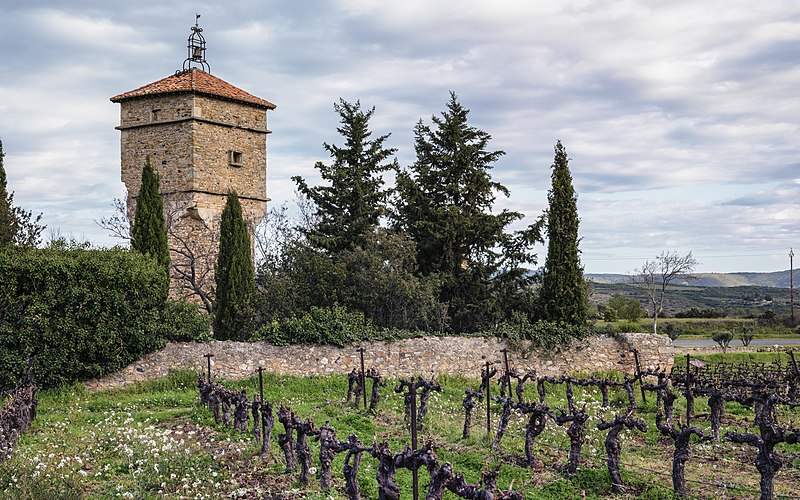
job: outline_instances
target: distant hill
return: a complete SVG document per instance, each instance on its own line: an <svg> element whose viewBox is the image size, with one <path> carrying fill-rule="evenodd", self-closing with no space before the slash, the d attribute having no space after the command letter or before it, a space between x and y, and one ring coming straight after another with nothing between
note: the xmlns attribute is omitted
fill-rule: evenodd
<svg viewBox="0 0 800 500"><path fill-rule="evenodd" d="M790 276L787 270L763 273L744 272L738 273L699 273L696 280L675 280L667 290L665 312L670 315L693 308L722 310L733 316L746 317L761 314L768 310L779 315L789 314L790 304ZM599 306L605 304L615 294L638 299L644 306L649 302L644 291L630 284L630 275L616 274L586 274L590 282L590 303ZM796 288L800 288L800 270L794 270L794 283Z"/></svg>
<svg viewBox="0 0 800 500"><path fill-rule="evenodd" d="M703 287L736 287L749 286L779 288L790 288L790 274L789 270L763 273L746 272L734 273L699 273L695 275L698 279L675 281L674 285L679 285ZM623 284L630 283L630 275L618 274L585 274L586 278L597 284ZM800 289L800 270L794 269L794 286Z"/></svg>
<svg viewBox="0 0 800 500"><path fill-rule="evenodd" d="M736 286L721 286L718 280L714 286L691 286L675 285L668 288L666 294L665 312L669 317L680 311L685 311L693 308L722 310L731 316L746 317L761 314L768 310L780 315L788 315L790 307L790 288L754 285ZM649 302L648 297L643 290L626 282L618 283L604 283L592 281L590 287L590 303L597 306L604 305L616 293L628 298L636 298L645 307Z"/></svg>

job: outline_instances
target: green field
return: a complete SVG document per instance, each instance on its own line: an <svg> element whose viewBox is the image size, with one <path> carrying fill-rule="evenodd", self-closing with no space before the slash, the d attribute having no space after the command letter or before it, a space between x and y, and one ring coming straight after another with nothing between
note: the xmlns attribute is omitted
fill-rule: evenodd
<svg viewBox="0 0 800 500"><path fill-rule="evenodd" d="M664 334L671 325L680 332L679 339L710 339L713 333L721 331L731 331L734 335L734 340L731 345L741 345L738 335L745 327L753 333L753 339L778 339L783 338L800 339L798 327L792 328L779 324L772 323L768 324L759 320L748 318L659 318L658 323L658 332ZM599 320L594 323L595 328L607 328L633 332L652 332L653 327L651 318L641 318L634 323L622 320L610 322Z"/></svg>
<svg viewBox="0 0 800 500"><path fill-rule="evenodd" d="M31 431L23 436L12 458L0 466L0 490L3 498L216 498L226 496L237 498L269 497L280 492L284 498L344 498L344 483L341 472L343 454L338 455L333 467L335 489L328 494L320 491L316 477L307 489L297 482L297 473L283 474L284 462L275 438L283 427L276 422L270 457L262 460L250 435L242 436L215 424L209 410L197 406L196 373L181 372L164 379L119 390L88 393L80 385L41 394L38 416ZM622 391L612 394L612 408L601 410L598 391L576 388L576 400L587 405L590 417L581 471L573 477L557 471L566 461L569 442L564 429L548 420L546 431L536 440L536 453L545 466L533 471L522 464L525 420L515 415L497 452L490 451L481 404L475 412L471 438L462 441L463 410L461 404L464 388L477 385L476 381L444 376L440 380L445 390L433 395L421 439L433 438L440 461L451 461L456 471L462 471L469 482L477 482L484 467L502 464L499 487L523 490L526 498L603 498L610 496L609 478L604 463L603 433L595 428L601 417L608 419L623 409L626 400ZM365 443L386 437L395 452L410 442L402 416L402 397L387 387L377 416L344 402L347 387L346 376L316 377L282 377L270 375L264 380L268 401L287 404L303 419L312 415L318 427L329 420L342 441L353 431ZM700 443L693 445L694 458L687 463L688 488L698 498L750 498L758 488L758 475L753 464L754 452L724 441L720 444ZM671 444L654 430L654 394L650 394L638 414L650 423L647 434L624 432L622 459L628 492L620 498L671 498ZM800 460L780 471L775 482L777 493L794 494L800 490ZM359 479L364 498L377 498L375 475L377 460L364 456ZM729 427L752 426L752 410L728 402ZM563 385L548 390L548 403L553 408L566 406ZM411 498L411 473L403 469L397 472L404 498ZM246 387L251 397L257 382L252 379L229 384L232 388ZM800 410L780 409L782 421L800 418ZM314 467L318 467L318 444L311 440ZM421 498L428 476L420 470ZM702 399L698 401L698 415L708 411ZM529 399L536 395L534 384L525 391ZM492 427L496 428L499 409L494 409ZM785 450L800 453L799 445ZM676 406L676 414L681 414L681 399ZM708 427L708 422L698 421L700 427Z"/></svg>

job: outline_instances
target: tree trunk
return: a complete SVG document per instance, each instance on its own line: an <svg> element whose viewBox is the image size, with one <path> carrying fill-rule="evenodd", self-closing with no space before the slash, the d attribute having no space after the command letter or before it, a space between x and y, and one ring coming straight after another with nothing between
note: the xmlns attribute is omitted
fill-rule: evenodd
<svg viewBox="0 0 800 500"><path fill-rule="evenodd" d="M503 403L503 408L498 426L498 429L495 437L490 447L490 450L496 450L505 432L510 419L513 402L513 398L493 398L497 401Z"/></svg>
<svg viewBox="0 0 800 500"><path fill-rule="evenodd" d="M286 472L290 472L296 469L297 465L293 434L293 423L295 416L290 409L281 405L278 412L278 421L283 424L286 433L278 435L278 443L284 453L286 465Z"/></svg>
<svg viewBox="0 0 800 500"><path fill-rule="evenodd" d="M261 420L264 430L264 434L262 437L260 454L264 457L269 457L269 448L274 425L274 417L272 407L269 402L265 402L261 404Z"/></svg>
<svg viewBox="0 0 800 500"><path fill-rule="evenodd" d="M355 434L350 434L348 438L348 452L345 458L343 468L343 473L345 477L345 491L349 500L361 500L361 497L358 482L358 475L363 449L361 443Z"/></svg>

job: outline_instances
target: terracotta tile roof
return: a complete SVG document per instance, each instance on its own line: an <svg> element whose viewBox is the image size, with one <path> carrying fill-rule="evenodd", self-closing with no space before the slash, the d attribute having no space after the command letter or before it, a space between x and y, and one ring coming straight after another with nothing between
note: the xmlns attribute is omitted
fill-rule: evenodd
<svg viewBox="0 0 800 500"><path fill-rule="evenodd" d="M275 109L275 105L267 101L254 96L210 74L196 68L192 68L184 71L180 71L173 75L149 84L132 91L126 92L110 98L111 102L120 102L134 98L153 95L175 93L192 92L220 97L271 109Z"/></svg>

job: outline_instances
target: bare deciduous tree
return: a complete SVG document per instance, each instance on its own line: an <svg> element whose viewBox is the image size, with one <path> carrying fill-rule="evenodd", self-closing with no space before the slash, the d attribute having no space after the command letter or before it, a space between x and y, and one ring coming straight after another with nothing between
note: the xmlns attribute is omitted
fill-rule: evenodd
<svg viewBox="0 0 800 500"><path fill-rule="evenodd" d="M643 290L648 295L653 321L653 332L657 334L657 323L659 315L663 312L664 300L667 287L676 279L693 279L692 273L699 262L693 258L692 253L681 256L675 251L662 251L653 261L647 260L631 277L631 283Z"/></svg>
<svg viewBox="0 0 800 500"><path fill-rule="evenodd" d="M130 220L128 214L126 201L115 197L112 203L113 209L113 214L109 217L103 217L95 222L100 228L110 232L113 237L122 239L130 243L131 237Z"/></svg>
<svg viewBox="0 0 800 500"><path fill-rule="evenodd" d="M277 267L284 251L291 241L298 241L302 236L298 228L298 223L289 216L287 204L276 207L271 207L265 214L260 223L256 228L254 234L254 257L256 268L264 272Z"/></svg>
<svg viewBox="0 0 800 500"><path fill-rule="evenodd" d="M218 242L218 231L214 230L208 231L208 224L195 214L196 210L191 207L188 201L168 198L164 199L165 214L165 223L167 230L170 255L170 272L173 282L179 289L184 298L198 300L209 314L213 311L214 279L213 273ZM129 242L131 238L131 215L124 200L115 198L113 202L114 212L110 217L104 217L95 221L101 228L107 230L115 237ZM204 230L204 238L193 237L192 232L181 219L187 217L194 219L192 223L199 225L198 230ZM217 221L211 221L213 227Z"/></svg>
<svg viewBox="0 0 800 500"><path fill-rule="evenodd" d="M218 245L218 232L214 231L209 232L211 237L205 240L193 241L188 234L178 231L175 225L168 222L167 231L169 237L171 260L171 274L181 289L184 297L191 299L195 297L200 300L204 308L209 314L213 312L214 282L213 272L215 264L216 249Z"/></svg>

